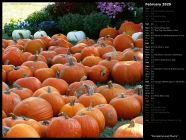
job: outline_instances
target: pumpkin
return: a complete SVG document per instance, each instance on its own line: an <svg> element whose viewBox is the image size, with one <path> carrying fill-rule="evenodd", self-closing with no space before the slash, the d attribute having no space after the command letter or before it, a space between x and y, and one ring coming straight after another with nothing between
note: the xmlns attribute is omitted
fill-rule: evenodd
<svg viewBox="0 0 186 140"><path fill-rule="evenodd" d="M47 47L45 43L40 39L33 39L35 40L31 40L26 43L24 49L25 47L24 51L29 52L33 54L37 53L35 52L39 52L42 50L40 49L45 50L46 50Z"/></svg>
<svg viewBox="0 0 186 140"><path fill-rule="evenodd" d="M30 38L31 34L30 30L26 30L24 29L22 30L15 30L12 32L12 36L13 40L23 39L27 39Z"/></svg>
<svg viewBox="0 0 186 140"><path fill-rule="evenodd" d="M57 46L59 47L55 48L54 47L54 51L58 54L67 54L69 51L69 49L67 48ZM51 48L52 50L52 47ZM70 53L69 52L69 54L70 54Z"/></svg>
<svg viewBox="0 0 186 140"><path fill-rule="evenodd" d="M31 97L33 93L32 90L31 90L27 88L21 87L20 85L14 84L14 88L13 88L10 90L20 96L21 100Z"/></svg>
<svg viewBox="0 0 186 140"><path fill-rule="evenodd" d="M20 102L21 102L21 98L15 93L11 91L7 90L8 91L3 91L2 96L2 108L7 115L8 116L10 116L10 113L13 112L14 109L16 105Z"/></svg>
<svg viewBox="0 0 186 140"><path fill-rule="evenodd" d="M82 132L80 123L75 119L71 118L69 118L69 117L65 115L66 116L60 116L53 119L52 120L48 127L47 132L47 136L50 138L80 138L82 134L81 134Z"/></svg>
<svg viewBox="0 0 186 140"><path fill-rule="evenodd" d="M38 39L44 36L47 36L47 33L44 31L40 30L34 33L34 39Z"/></svg>
<svg viewBox="0 0 186 140"><path fill-rule="evenodd" d="M87 84L89 86L93 87L94 92L95 91L97 87L95 83L93 81L89 80L87 80L87 76L84 76L84 78L83 76L79 82L74 82L69 85L68 90L68 94L70 95L74 95L78 97L82 95L82 94L86 94L88 92L87 88L82 84Z"/></svg>
<svg viewBox="0 0 186 140"><path fill-rule="evenodd" d="M2 69L7 73L11 71L12 71L15 66L13 65L4 64L3 66L2 64ZM6 61L7 63L9 62L7 61Z"/></svg>
<svg viewBox="0 0 186 140"><path fill-rule="evenodd" d="M140 25L133 23L135 22L128 21L126 21L120 25L119 32L120 34L125 33L126 33L126 34L131 36L133 33L138 32L142 32L142 30L141 26L138 26Z"/></svg>
<svg viewBox="0 0 186 140"><path fill-rule="evenodd" d="M2 110L2 119L7 117L6 112L5 114L4 110Z"/></svg>
<svg viewBox="0 0 186 140"><path fill-rule="evenodd" d="M38 97L43 94L51 93L55 94L60 95L59 91L55 88L51 86L45 86L43 87L42 87L36 90L32 96L37 97Z"/></svg>
<svg viewBox="0 0 186 140"><path fill-rule="evenodd" d="M81 60L82 60L86 57L92 55L96 56L100 56L98 48L94 47L84 47L86 48L82 49L81 54Z"/></svg>
<svg viewBox="0 0 186 140"><path fill-rule="evenodd" d="M117 60L113 60L112 61L111 56L107 58L100 61L99 62L98 64L106 67L109 71L111 74L113 66L119 61Z"/></svg>
<svg viewBox="0 0 186 140"><path fill-rule="evenodd" d="M141 106L139 102L135 97L131 97L129 96L125 97L122 93L121 95L112 99L109 104L110 104L114 107L117 112L118 119L119 118L127 119L131 119L137 116L141 111Z"/></svg>
<svg viewBox="0 0 186 140"><path fill-rule="evenodd" d="M60 75L61 79L65 80L68 84L70 84L77 81L80 81L81 78L86 75L86 73L83 65L79 63L74 63L72 58L70 56L69 61L69 63L68 63L62 66L64 67L61 68Z"/></svg>
<svg viewBox="0 0 186 140"><path fill-rule="evenodd" d="M64 80L59 78L58 73L56 78L51 78L45 79L41 85L41 87L47 86L51 86L55 88L59 91L61 95L64 95L66 92L68 87L68 83Z"/></svg>
<svg viewBox="0 0 186 140"><path fill-rule="evenodd" d="M15 45L16 43L16 41L12 40L2 39L2 48L4 48L4 49L11 45Z"/></svg>
<svg viewBox="0 0 186 140"><path fill-rule="evenodd" d="M132 120L129 124L125 124L121 126L114 132L114 136L112 137L117 138L143 138L143 126L142 124L134 123Z"/></svg>
<svg viewBox="0 0 186 140"><path fill-rule="evenodd" d="M48 49L49 45L49 41L52 39L48 36L42 36L38 39L41 39L44 43L45 44L47 49Z"/></svg>
<svg viewBox="0 0 186 140"><path fill-rule="evenodd" d="M117 113L113 106L109 104L98 104L100 105L96 105L95 108L98 108L103 114L105 118L105 126L110 127L114 127L116 124L118 120L117 119Z"/></svg>
<svg viewBox="0 0 186 140"><path fill-rule="evenodd" d="M41 83L40 80L34 77L25 77L23 78L17 79L15 82L15 84L17 84L21 86L29 89L33 91L34 92L41 87Z"/></svg>
<svg viewBox="0 0 186 140"><path fill-rule="evenodd" d="M23 118L19 116L14 115L16 114L10 113L10 115L9 113L10 117L3 118L2 120L4 123L5 124L7 125L5 126L12 127L15 121L19 120L23 120Z"/></svg>
<svg viewBox="0 0 186 140"><path fill-rule="evenodd" d="M23 52L19 49L15 47L10 47L12 48L5 49L5 51L3 53L3 62L8 61L8 64L13 64L11 65L17 66L21 65L24 61Z"/></svg>
<svg viewBox="0 0 186 140"><path fill-rule="evenodd" d="M10 89L9 88L9 86L4 82L2 82L2 91Z"/></svg>
<svg viewBox="0 0 186 140"><path fill-rule="evenodd" d="M74 102L77 100L73 100L71 101L69 102L71 103L68 103L61 107L60 112L62 112L66 114L70 117L72 117L80 110L84 108L85 108L83 104Z"/></svg>
<svg viewBox="0 0 186 140"><path fill-rule="evenodd" d="M67 39L72 42L77 42L82 40L86 38L86 36L84 32L82 31L70 31L72 32L68 32L67 35Z"/></svg>
<svg viewBox="0 0 186 140"><path fill-rule="evenodd" d="M115 40L111 37L109 36L111 35L108 35L104 37L100 37L97 41L97 44L102 44L109 45L113 46L113 40Z"/></svg>
<svg viewBox="0 0 186 140"><path fill-rule="evenodd" d="M106 99L108 103L114 98L121 93L125 93L126 89L122 87L122 89L119 85L118 87L118 84L113 84L112 81L110 81L106 84L108 85L104 85L100 86L96 89L96 93L97 92L103 95Z"/></svg>
<svg viewBox="0 0 186 140"><path fill-rule="evenodd" d="M54 56L52 60L52 65L57 64L64 64L69 63L69 58L71 58L74 63L77 62L76 58L72 56L69 54L59 54L55 56Z"/></svg>
<svg viewBox="0 0 186 140"><path fill-rule="evenodd" d="M77 101L78 102L82 104L86 107L88 107L90 104L91 102L93 107L94 106L95 106L99 104L106 104L107 102L107 101L104 96L99 93L94 93L94 92L93 88L85 84L82 85L86 87L88 91L87 94L84 94L79 97Z"/></svg>
<svg viewBox="0 0 186 140"><path fill-rule="evenodd" d="M86 38L78 42L77 44L80 43L84 43L88 46L90 46L96 43L93 39L89 39L87 36Z"/></svg>
<svg viewBox="0 0 186 140"><path fill-rule="evenodd" d="M65 104L72 102L73 100L77 100L77 97L75 96L70 96L68 91L67 90L66 94L61 96L65 102Z"/></svg>
<svg viewBox="0 0 186 140"><path fill-rule="evenodd" d="M69 42L63 39L59 38L54 38L50 40L48 44L50 45L48 46L58 46L67 48L71 48L73 45Z"/></svg>
<svg viewBox="0 0 186 140"><path fill-rule="evenodd" d="M51 92L48 92L44 93L38 96L43 99L44 99L50 103L52 107L53 113L54 117L55 116L59 113L61 108L65 105L65 103L61 96L58 94L56 94Z"/></svg>
<svg viewBox="0 0 186 140"><path fill-rule="evenodd" d="M98 51L99 51L101 58L105 53L112 52L116 49L111 45L107 45L109 44L100 43L102 44L93 45L97 47L98 47Z"/></svg>
<svg viewBox="0 0 186 140"><path fill-rule="evenodd" d="M104 66L100 65L95 65L91 67L89 72L88 73L88 78L93 81L96 82L105 82L109 79L110 73L108 69Z"/></svg>
<svg viewBox="0 0 186 140"><path fill-rule="evenodd" d="M63 65L64 64L55 64L50 67L55 73L56 75L56 78L60 78L57 76L57 71L58 73L61 69Z"/></svg>
<svg viewBox="0 0 186 140"><path fill-rule="evenodd" d="M102 59L100 57L91 55L92 56L88 56L83 59L82 63L83 65L91 67L98 64Z"/></svg>
<svg viewBox="0 0 186 140"><path fill-rule="evenodd" d="M24 62L27 61L30 56L32 56L32 53L28 52L23 52Z"/></svg>
<svg viewBox="0 0 186 140"><path fill-rule="evenodd" d="M77 62L80 62L81 60L81 53L76 53L71 55L76 58Z"/></svg>
<svg viewBox="0 0 186 140"><path fill-rule="evenodd" d="M3 68L2 71L2 79L5 83L6 79L6 76L7 78L6 73L6 72Z"/></svg>
<svg viewBox="0 0 186 140"><path fill-rule="evenodd" d="M27 59L27 61L36 61L34 62L39 61L44 61L42 62L47 63L47 59L42 55L41 55L36 52L35 54L30 55Z"/></svg>
<svg viewBox="0 0 186 140"><path fill-rule="evenodd" d="M30 126L35 129L38 133L40 136L41 134L41 128L39 124L40 123L36 121L36 120L24 117L21 117L24 119L18 119L13 122L12 126L13 126L17 124L26 124Z"/></svg>
<svg viewBox="0 0 186 140"><path fill-rule="evenodd" d="M125 34L121 34L117 36L116 36L113 42L113 44L116 50L119 51L123 51L128 48L131 48L131 44L134 43L134 42L131 37Z"/></svg>
<svg viewBox="0 0 186 140"><path fill-rule="evenodd" d="M138 39L143 39L143 32L136 32L132 34L132 38L134 42Z"/></svg>
<svg viewBox="0 0 186 140"><path fill-rule="evenodd" d="M24 124L17 124L12 127L10 129L7 133L5 137L8 138L40 138L40 136L36 130L32 127L30 125Z"/></svg>
<svg viewBox="0 0 186 140"><path fill-rule="evenodd" d="M109 27L101 29L100 34L99 32L99 37L104 37L108 35L110 35L111 38L115 38L118 34L118 32L115 28Z"/></svg>
<svg viewBox="0 0 186 140"><path fill-rule="evenodd" d="M142 124L143 126L143 116L139 116L134 118L130 121L133 121L135 123Z"/></svg>
<svg viewBox="0 0 186 140"><path fill-rule="evenodd" d="M89 137L94 138L99 137L99 126L97 122L92 116L86 115L82 113L83 114L77 115L76 115L72 118L76 120L80 123L82 130L82 137L85 138L91 138Z"/></svg>
<svg viewBox="0 0 186 140"><path fill-rule="evenodd" d="M139 48L143 48L143 39L138 39L135 41L134 42L135 47Z"/></svg>
<svg viewBox="0 0 186 140"><path fill-rule="evenodd" d="M16 105L16 106L13 111L13 113L20 116L21 115L25 116L29 118L35 119L35 120L39 121L52 118L53 116L53 112L51 104L47 101L41 98L37 97L30 97L26 99L25 99Z"/></svg>
<svg viewBox="0 0 186 140"><path fill-rule="evenodd" d="M143 77L143 62L141 61L121 61L123 62L119 62L115 64L112 70L112 78L113 78L115 82L122 84L135 84L142 81Z"/></svg>
<svg viewBox="0 0 186 140"><path fill-rule="evenodd" d="M40 54L38 54L44 56L47 61L47 64L50 65L51 65L53 57L57 55L58 54L54 51L47 51L49 50L40 52Z"/></svg>
<svg viewBox="0 0 186 140"><path fill-rule="evenodd" d="M49 78L54 77L55 77L55 75L54 71L50 68L40 68L42 69L37 69L39 70L34 71L34 77L38 78L42 83L45 79Z"/></svg>
<svg viewBox="0 0 186 140"><path fill-rule="evenodd" d="M48 68L48 66L45 62L39 61L27 61L23 63L22 66L26 66L30 68L33 73L37 70L41 68Z"/></svg>
<svg viewBox="0 0 186 140"><path fill-rule="evenodd" d="M22 52L24 50L24 46L22 45L17 44L13 45L9 45L6 49L13 47L15 47L21 50Z"/></svg>
<svg viewBox="0 0 186 140"><path fill-rule="evenodd" d="M82 49L88 46L87 44L83 43L79 43L77 44L71 48L70 47L70 52L74 54L75 53L81 53Z"/></svg>
<svg viewBox="0 0 186 140"><path fill-rule="evenodd" d="M55 34L50 38L55 39L55 38L58 39L56 38L67 40L65 41L69 40L67 38L64 34L58 33L60 34Z"/></svg>
<svg viewBox="0 0 186 140"><path fill-rule="evenodd" d="M105 119L103 114L100 110L96 108L91 106L91 103L90 106L82 109L76 113L76 115L80 115L83 114L91 116L96 120L99 126L99 132L102 132L104 130L105 126Z"/></svg>
<svg viewBox="0 0 186 140"><path fill-rule="evenodd" d="M46 120L42 121L39 121L39 123L41 130L41 136L40 134L41 138L46 138L47 136L47 132L48 126L50 123L50 121Z"/></svg>
<svg viewBox="0 0 186 140"><path fill-rule="evenodd" d="M29 67L25 66L20 66L16 67L13 67L13 69L7 73L7 80L9 83L10 84L11 84L17 80L26 76L28 77L32 77L33 75L33 74Z"/></svg>
<svg viewBox="0 0 186 140"><path fill-rule="evenodd" d="M109 52L104 54L102 57L103 59L107 59L114 60L123 61L124 58L123 53L124 52L118 51L112 51L114 52Z"/></svg>
<svg viewBox="0 0 186 140"><path fill-rule="evenodd" d="M133 47L124 50L123 53L123 61L129 61L134 60L134 56L137 60L142 61L143 61L143 51L142 50L138 48L133 45L131 46Z"/></svg>

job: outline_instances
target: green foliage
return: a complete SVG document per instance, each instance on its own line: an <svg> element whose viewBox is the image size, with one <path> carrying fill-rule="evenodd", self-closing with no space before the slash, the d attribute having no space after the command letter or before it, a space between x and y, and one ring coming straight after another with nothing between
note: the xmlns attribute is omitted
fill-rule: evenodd
<svg viewBox="0 0 186 140"><path fill-rule="evenodd" d="M35 12L28 16L29 17L25 20L28 21L29 25L30 25L29 29L32 33L32 34L38 30L38 24L43 21L51 19L51 17L46 13L42 10L40 11Z"/></svg>
<svg viewBox="0 0 186 140"><path fill-rule="evenodd" d="M83 27L83 19L84 17L82 15L78 14L70 14L72 13L68 14L62 17L59 17L58 26L59 30L64 34L66 34L70 31L77 30L81 30L85 29Z"/></svg>
<svg viewBox="0 0 186 140"><path fill-rule="evenodd" d="M89 15L88 15L85 17L83 22L84 30L88 37L93 38L94 38L94 39L99 37L99 33L101 29L108 26L109 24L110 26L111 19L110 21L109 17L101 13L94 12L92 13Z"/></svg>
<svg viewBox="0 0 186 140"><path fill-rule="evenodd" d="M43 7L43 12L47 15L53 19L51 20L57 20L57 17L55 15L55 4L51 4L47 5L44 9Z"/></svg>
<svg viewBox="0 0 186 140"><path fill-rule="evenodd" d="M13 19L9 19L11 20L7 23L5 23L4 28L4 32L8 34L9 35L11 35L13 31L13 30L20 29L19 23L23 22L23 19L21 18L17 19L11 18Z"/></svg>

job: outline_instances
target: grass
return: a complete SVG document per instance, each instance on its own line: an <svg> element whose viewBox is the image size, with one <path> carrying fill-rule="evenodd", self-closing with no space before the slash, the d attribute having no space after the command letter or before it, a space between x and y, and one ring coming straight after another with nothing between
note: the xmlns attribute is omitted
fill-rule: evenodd
<svg viewBox="0 0 186 140"><path fill-rule="evenodd" d="M49 4L50 3L38 3L34 2L36 3L30 2L3 2L2 6L3 8L2 14L3 20L3 25L7 22L12 18L21 18L26 19L28 16L29 15L34 12L40 10L45 7L45 6Z"/></svg>

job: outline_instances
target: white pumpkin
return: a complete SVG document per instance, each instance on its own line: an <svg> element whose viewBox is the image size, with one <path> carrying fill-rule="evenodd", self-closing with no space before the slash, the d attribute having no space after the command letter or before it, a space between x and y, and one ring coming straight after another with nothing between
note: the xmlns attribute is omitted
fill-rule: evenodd
<svg viewBox="0 0 186 140"><path fill-rule="evenodd" d="M84 32L82 31L72 31L68 33L67 36L68 41L77 42L86 38L86 36Z"/></svg>
<svg viewBox="0 0 186 140"><path fill-rule="evenodd" d="M34 33L34 39L37 39L42 37L43 36L47 36L47 33L44 31L40 30Z"/></svg>
<svg viewBox="0 0 186 140"><path fill-rule="evenodd" d="M135 41L140 38L143 38L143 32L137 32L133 34L132 35L132 39Z"/></svg>
<svg viewBox="0 0 186 140"><path fill-rule="evenodd" d="M15 30L12 32L12 36L13 40L15 40L22 39L22 38L26 39L30 38L31 34L30 30L22 29L24 30Z"/></svg>

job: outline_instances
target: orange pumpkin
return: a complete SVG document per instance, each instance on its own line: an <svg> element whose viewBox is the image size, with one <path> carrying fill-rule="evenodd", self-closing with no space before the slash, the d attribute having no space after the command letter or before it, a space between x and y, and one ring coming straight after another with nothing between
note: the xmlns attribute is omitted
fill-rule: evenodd
<svg viewBox="0 0 186 140"><path fill-rule="evenodd" d="M88 91L87 94L84 94L79 97L77 101L78 102L82 104L86 107L88 107L90 104L91 102L92 106L95 106L99 104L106 104L107 102L107 101L104 96L99 93L94 93L93 88L85 84L82 85L86 87Z"/></svg>
<svg viewBox="0 0 186 140"><path fill-rule="evenodd" d="M38 78L38 79L42 82L48 78L56 77L55 76L55 75L54 71L50 68L43 68L39 69L35 71L34 72L34 77Z"/></svg>
<svg viewBox="0 0 186 140"><path fill-rule="evenodd" d="M33 91L34 92L41 87L41 83L40 80L35 77L25 77L23 78L17 79L15 82L15 84L17 84L21 86L29 89Z"/></svg>
<svg viewBox="0 0 186 140"><path fill-rule="evenodd" d="M6 76L7 78L6 73L6 72L3 68L2 71L2 79L5 83L6 79Z"/></svg>
<svg viewBox="0 0 186 140"><path fill-rule="evenodd" d="M97 41L98 44L102 44L109 45L113 46L113 40L115 40L111 37L109 36L111 35L108 35L104 37L100 37Z"/></svg>
<svg viewBox="0 0 186 140"><path fill-rule="evenodd" d="M119 62L115 64L112 70L112 77L117 83L124 84L135 84L142 81L143 77L143 62L141 61L121 61L123 62Z"/></svg>
<svg viewBox="0 0 186 140"><path fill-rule="evenodd" d="M83 65L91 67L98 64L102 59L100 57L91 55L92 56L88 56L83 59L82 63Z"/></svg>
<svg viewBox="0 0 186 140"><path fill-rule="evenodd" d="M11 45L15 45L17 43L13 40L11 40L3 39L2 42L2 48L4 48L4 49Z"/></svg>
<svg viewBox="0 0 186 140"><path fill-rule="evenodd" d="M86 48L82 49L81 54L81 60L82 60L86 57L92 55L96 56L100 56L98 49L99 48L93 47L84 47Z"/></svg>
<svg viewBox="0 0 186 140"><path fill-rule="evenodd" d="M50 67L54 72L56 75L58 71L59 73L61 69L63 65L64 64L55 64Z"/></svg>
<svg viewBox="0 0 186 140"><path fill-rule="evenodd" d="M60 77L64 80L69 84L74 83L72 82L80 81L81 78L86 75L85 69L83 65L79 63L74 63L72 58L70 56L69 61L70 62L64 65L63 66L61 69L60 73Z"/></svg>
<svg viewBox="0 0 186 140"><path fill-rule="evenodd" d="M49 41L49 46L58 46L67 48L71 48L73 45L69 42L63 39L59 38L54 38Z"/></svg>
<svg viewBox="0 0 186 140"><path fill-rule="evenodd" d="M81 115L76 115L72 118L75 119L80 123L82 130L82 137L85 138L90 138L88 137L94 138L99 137L99 126L97 122L93 117L88 115L80 114Z"/></svg>
<svg viewBox="0 0 186 140"><path fill-rule="evenodd" d="M104 66L100 65L95 65L91 67L89 72L88 73L88 78L93 81L96 82L104 82L108 80L110 75L110 73L108 69Z"/></svg>
<svg viewBox="0 0 186 140"><path fill-rule="evenodd" d="M52 118L53 116L53 112L51 104L47 101L41 98L37 97L30 97L26 99L25 99L18 104L16 106L14 109L13 113L20 116L21 115L25 116L29 118L36 119L34 120L39 121Z"/></svg>
<svg viewBox="0 0 186 140"><path fill-rule="evenodd" d="M6 112L5 114L4 110L2 110L2 119L7 117Z"/></svg>
<svg viewBox="0 0 186 140"><path fill-rule="evenodd" d="M63 39L67 41L68 41L67 37L63 34L59 33L60 34L54 34L51 38L55 39L56 38Z"/></svg>
<svg viewBox="0 0 186 140"><path fill-rule="evenodd" d="M138 32L142 32L142 30L141 26L138 26L140 25L133 23L135 22L127 21L125 22L120 25L119 32L120 34L125 33L126 33L126 34L131 36L133 33Z"/></svg>
<svg viewBox="0 0 186 140"><path fill-rule="evenodd" d="M128 48L131 48L131 43L134 43L132 38L129 36L125 34L121 34L117 36L116 36L113 42L113 44L116 50L118 51L122 51Z"/></svg>
<svg viewBox="0 0 186 140"><path fill-rule="evenodd" d="M58 55L57 54L55 51L47 51L49 50L40 52L40 55L44 56L47 61L47 64L50 65L51 65L51 62L54 56Z"/></svg>
<svg viewBox="0 0 186 140"><path fill-rule="evenodd" d="M38 89L34 92L32 96L34 97L38 97L43 94L51 93L55 94L60 95L59 91L55 88L51 86L46 86L42 87Z"/></svg>
<svg viewBox="0 0 186 140"><path fill-rule="evenodd" d="M47 60L44 56L37 53L33 54L35 55L30 55L27 59L27 61L36 61L34 62L38 61L42 61L46 63L47 63Z"/></svg>
<svg viewBox="0 0 186 140"><path fill-rule="evenodd" d="M47 47L45 43L40 39L36 39L28 41L25 45L24 50L24 51L29 52L33 54L37 53L35 52L40 52L41 48L42 50L46 50Z"/></svg>
<svg viewBox="0 0 186 140"><path fill-rule="evenodd" d="M90 46L96 43L94 40L87 38L78 42L79 43L84 43L88 46Z"/></svg>
<svg viewBox="0 0 186 140"><path fill-rule="evenodd" d="M110 103L113 106L117 112L117 114L118 118L129 119L131 119L137 116L141 111L141 106L139 102L136 98L128 96L126 98L122 93L121 96L116 97L111 100ZM122 105L122 109L121 107Z"/></svg>
<svg viewBox="0 0 186 140"><path fill-rule="evenodd" d="M53 50L58 54L67 54L69 49L70 48L58 47Z"/></svg>
<svg viewBox="0 0 186 140"><path fill-rule="evenodd" d="M69 58L70 56L73 62L77 62L76 58L71 55L67 54L59 54L55 56L54 56L52 60L52 65L57 64L64 64L69 63Z"/></svg>
<svg viewBox="0 0 186 140"><path fill-rule="evenodd" d="M76 115L80 115L83 114L91 116L96 120L99 126L99 132L102 132L104 130L105 126L105 119L103 113L98 109L94 107L91 107L91 104L89 107L81 109L81 110L76 113Z"/></svg>
<svg viewBox="0 0 186 140"><path fill-rule="evenodd" d="M42 121L39 121L40 126L41 130L41 136L40 134L41 138L47 138L47 130L50 123L50 121L46 120Z"/></svg>
<svg viewBox="0 0 186 140"><path fill-rule="evenodd" d="M123 53L124 52L116 51L112 51L114 52L109 52L104 54L102 57L103 59L107 59L114 60L123 61L124 58Z"/></svg>
<svg viewBox="0 0 186 140"><path fill-rule="evenodd" d="M109 52L112 52L116 49L111 45L110 45L103 43L101 43L93 46L99 47L98 48L98 52L99 51L101 57L105 54Z"/></svg>
<svg viewBox="0 0 186 140"><path fill-rule="evenodd" d="M62 112L66 114L70 117L72 117L80 110L84 108L85 108L83 104L74 102L77 100L73 100L69 103L68 103L61 107L60 112Z"/></svg>
<svg viewBox="0 0 186 140"><path fill-rule="evenodd" d="M70 118L65 115L66 116L55 117L57 118L52 119L52 120L48 127L47 131L47 135L50 139L51 137L54 138L80 138L82 134L81 134L82 132L80 123L76 120L72 118Z"/></svg>
<svg viewBox="0 0 186 140"><path fill-rule="evenodd" d="M141 124L135 123L132 121L128 124L126 124L121 126L114 132L114 136L112 137L117 138L143 138L143 125Z"/></svg>
<svg viewBox="0 0 186 140"><path fill-rule="evenodd" d="M105 118L105 126L110 127L114 127L116 124L118 120L117 119L117 113L113 106L109 104L98 104L100 105L96 105L95 108L98 108L103 114Z"/></svg>
<svg viewBox="0 0 186 140"><path fill-rule="evenodd" d="M15 93L11 91L7 90L8 91L3 91L2 96L2 108L7 115L8 116L10 116L10 113L13 112L14 109L16 105L20 102L21 102L21 98Z"/></svg>
<svg viewBox="0 0 186 140"><path fill-rule="evenodd" d="M76 58L77 62L80 62L81 60L81 53L76 53L71 55Z"/></svg>
<svg viewBox="0 0 186 140"><path fill-rule="evenodd" d="M36 130L29 125L25 124L18 124L14 126L10 128L10 129L7 133L5 137L8 138L40 138L40 136Z"/></svg>
<svg viewBox="0 0 186 140"><path fill-rule="evenodd" d="M9 88L9 86L4 82L2 82L2 91L10 89Z"/></svg>
<svg viewBox="0 0 186 140"><path fill-rule="evenodd" d="M139 48L143 48L143 39L138 39L135 41L134 42L135 47Z"/></svg>
<svg viewBox="0 0 186 140"><path fill-rule="evenodd" d="M27 61L30 56L32 56L32 53L28 52L23 52L24 62Z"/></svg>
<svg viewBox="0 0 186 140"><path fill-rule="evenodd" d="M66 94L61 96L65 102L65 104L72 102L73 100L77 100L77 97L75 96L70 96L68 91L67 90Z"/></svg>
<svg viewBox="0 0 186 140"><path fill-rule="evenodd" d="M70 51L72 54L77 53L81 53L81 52L84 48L88 46L87 44L83 43L79 43L77 44L71 48L70 47Z"/></svg>
<svg viewBox="0 0 186 140"><path fill-rule="evenodd" d="M134 121L134 123L142 124L143 126L143 116L139 116L134 118L130 121Z"/></svg>
<svg viewBox="0 0 186 140"><path fill-rule="evenodd" d="M101 29L100 34L99 32L99 37L104 37L108 35L110 35L110 37L114 38L118 35L118 31L114 28L110 27L105 28Z"/></svg>

